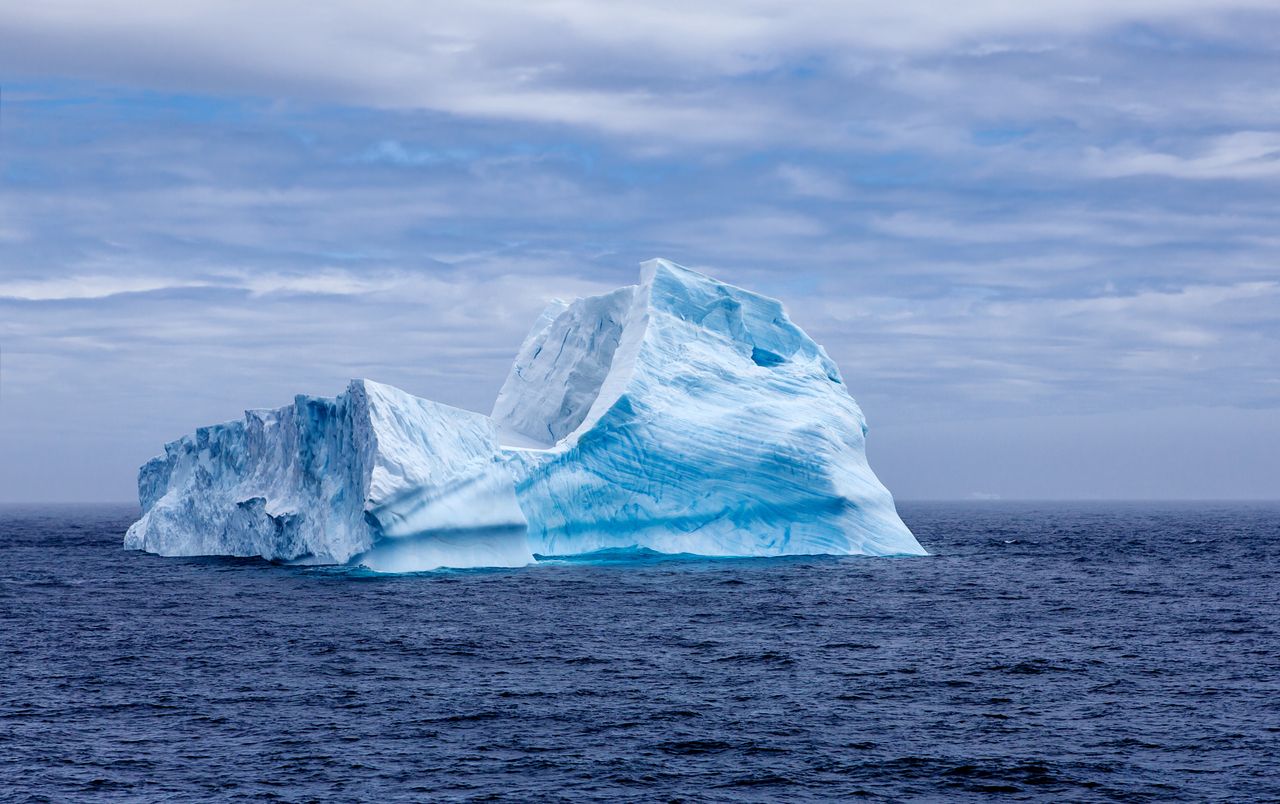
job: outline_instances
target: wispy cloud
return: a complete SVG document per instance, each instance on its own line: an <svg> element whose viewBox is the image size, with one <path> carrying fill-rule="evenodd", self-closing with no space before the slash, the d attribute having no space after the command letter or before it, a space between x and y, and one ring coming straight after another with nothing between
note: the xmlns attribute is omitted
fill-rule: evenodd
<svg viewBox="0 0 1280 804"><path fill-rule="evenodd" d="M207 286L206 282L193 282L160 277L84 276L71 276L44 279L0 281L0 299L9 299L31 301L102 299L125 293L140 293Z"/></svg>
<svg viewBox="0 0 1280 804"><path fill-rule="evenodd" d="M827 171L790 164L782 164L777 169L777 175L789 192L797 196L835 200L846 199L851 192L845 183Z"/></svg>
<svg viewBox="0 0 1280 804"><path fill-rule="evenodd" d="M1133 148L1091 149L1086 156L1086 166L1097 175L1108 177L1147 175L1166 176L1185 179L1280 179L1280 132L1266 131L1243 131L1215 137L1202 145L1191 155L1180 155Z"/></svg>

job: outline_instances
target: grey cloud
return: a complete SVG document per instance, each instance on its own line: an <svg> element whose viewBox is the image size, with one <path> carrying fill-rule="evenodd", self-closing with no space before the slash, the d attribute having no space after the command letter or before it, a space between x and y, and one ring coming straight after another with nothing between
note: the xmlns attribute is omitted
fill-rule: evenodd
<svg viewBox="0 0 1280 804"><path fill-rule="evenodd" d="M969 3L964 14L939 14L934 3L917 0L892 5L836 2L739 4L617 3L570 2L545 5L499 1L462 5L383 2L329 4L322 15L303 2L273 3L247 15L215 1L184 3L180 10L139 2L112 4L53 0L11 7L0 13L1 63L5 68L201 91L248 92L436 110L462 115L566 123L664 141L741 141L772 133L774 140L822 139L822 129L807 125L787 100L753 88L753 77L816 58L853 80L868 74L867 64L887 67L896 92L985 106L988 115L1026 106L1063 108L1070 95L1008 74L989 76L999 87L924 67L904 68L901 60L953 52L981 57L1053 56L1047 37L1076 37L1132 22L1227 24L1233 12L1275 10L1262 0L1239 0L1207 10L1201 3L1136 0L1117 2Z"/></svg>

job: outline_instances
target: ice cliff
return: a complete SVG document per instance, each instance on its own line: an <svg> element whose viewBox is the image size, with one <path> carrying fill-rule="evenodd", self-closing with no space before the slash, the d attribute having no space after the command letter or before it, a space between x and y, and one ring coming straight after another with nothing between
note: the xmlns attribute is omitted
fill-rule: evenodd
<svg viewBox="0 0 1280 804"><path fill-rule="evenodd" d="M484 416L415 397L389 386L357 379L337 398L296 397L294 405L272 410L247 410L244 419L197 430L195 434L170 443L139 471L139 493L143 514L125 535L125 546L166 555L232 555L314 563L344 563L357 560L376 569L411 569L421 566L517 566L532 562L523 516L490 419Z"/></svg>
<svg viewBox="0 0 1280 804"><path fill-rule="evenodd" d="M489 417L430 402L370 381L354 381L345 393L333 399L298 397L292 407L247 413L244 420L206 428L173 443L140 470L142 517L126 535L125 545L167 555L223 554L326 563L357 562L385 570L521 565L540 555L568 555L624 547L718 556L770 556L794 554L924 554L864 458L865 419L826 352L791 322L778 301L722 283L661 259L644 263L639 285L548 307L527 336Z"/></svg>

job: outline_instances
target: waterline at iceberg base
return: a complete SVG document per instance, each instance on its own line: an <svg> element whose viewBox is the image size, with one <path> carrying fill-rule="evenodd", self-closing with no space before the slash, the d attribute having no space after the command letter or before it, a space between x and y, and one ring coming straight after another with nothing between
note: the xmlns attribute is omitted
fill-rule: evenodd
<svg viewBox="0 0 1280 804"><path fill-rule="evenodd" d="M246 412L244 419L208 427L173 442L139 471L139 493L143 515L126 533L124 546L170 556L212 555L257 556L276 561L333 564L358 563L379 571L521 566L540 556L565 556L623 547L709 556L854 555L925 555L865 459L865 419L826 352L791 322L778 301L722 283L664 260L643 263L640 284L599 296L551 304L525 340L489 417L432 402L368 380L355 380L336 398L298 396L290 407Z"/></svg>

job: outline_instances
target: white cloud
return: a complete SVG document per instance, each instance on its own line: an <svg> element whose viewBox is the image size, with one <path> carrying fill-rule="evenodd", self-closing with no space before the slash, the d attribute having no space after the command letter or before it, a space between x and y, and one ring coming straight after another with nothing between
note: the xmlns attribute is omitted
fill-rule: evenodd
<svg viewBox="0 0 1280 804"><path fill-rule="evenodd" d="M832 200L845 199L849 194L849 188L838 178L830 172L785 163L776 170L777 174L792 195Z"/></svg>
<svg viewBox="0 0 1280 804"><path fill-rule="evenodd" d="M1096 175L1108 178L1143 175L1156 175L1187 179L1280 179L1280 131L1239 131L1231 134L1215 137L1202 144L1197 155L1185 156L1133 148L1109 149L1092 148L1086 153L1085 166Z"/></svg>
<svg viewBox="0 0 1280 804"><path fill-rule="evenodd" d="M178 280L166 277L105 276L78 276L25 280L0 281L0 298L35 301L99 299L121 294L208 286L207 282Z"/></svg>
<svg viewBox="0 0 1280 804"><path fill-rule="evenodd" d="M293 295L361 296L386 295L402 300L420 299L424 305L440 305L447 299L451 305L466 302L472 306L481 305L497 295L508 298L520 296L538 299L538 293L530 294L527 288L530 280L509 274L485 278L474 277L453 279L407 272L355 272L329 268L307 272L283 273L236 271L190 280L165 276L83 275L37 279L0 281L0 300L45 301L101 300L124 294L190 290L242 290L254 296ZM584 295L605 290L602 284L564 277L560 279L558 292L562 295L570 289Z"/></svg>
<svg viewBox="0 0 1280 804"><path fill-rule="evenodd" d="M877 230L896 237L972 243L998 243L1069 239L1096 236L1100 228L1094 223L1079 219L1029 220L1024 217L998 221L954 220L907 212L872 218L872 226Z"/></svg>

